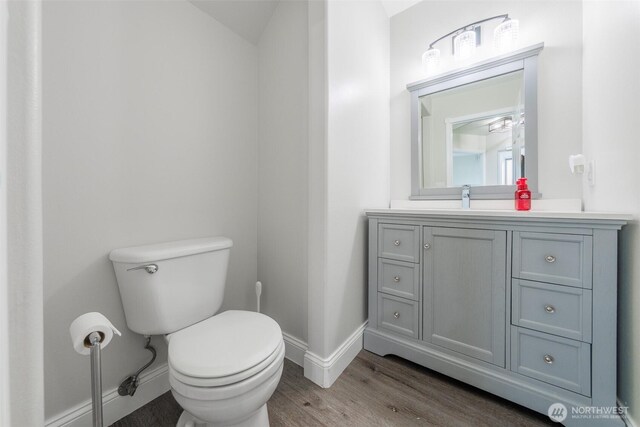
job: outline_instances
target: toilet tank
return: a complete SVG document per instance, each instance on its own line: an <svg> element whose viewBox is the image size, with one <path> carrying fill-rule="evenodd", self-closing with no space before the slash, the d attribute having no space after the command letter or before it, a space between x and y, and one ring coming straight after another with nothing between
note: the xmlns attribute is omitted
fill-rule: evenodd
<svg viewBox="0 0 640 427"><path fill-rule="evenodd" d="M126 318L127 325L132 331L145 335L168 334L184 328L216 314L223 301L229 255L233 242L226 237L211 237L112 250L109 257L114 267Z"/></svg>

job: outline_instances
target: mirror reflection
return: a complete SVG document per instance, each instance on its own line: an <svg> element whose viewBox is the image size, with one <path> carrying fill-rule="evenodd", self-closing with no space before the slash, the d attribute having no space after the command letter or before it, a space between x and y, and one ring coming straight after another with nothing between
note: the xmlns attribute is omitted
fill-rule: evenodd
<svg viewBox="0 0 640 427"><path fill-rule="evenodd" d="M504 185L513 185L516 178L524 175L525 159L525 145L524 124L525 118L524 101L523 70L514 72L419 97L421 110L420 131L422 148L422 188L459 187L466 184L473 186Z"/></svg>

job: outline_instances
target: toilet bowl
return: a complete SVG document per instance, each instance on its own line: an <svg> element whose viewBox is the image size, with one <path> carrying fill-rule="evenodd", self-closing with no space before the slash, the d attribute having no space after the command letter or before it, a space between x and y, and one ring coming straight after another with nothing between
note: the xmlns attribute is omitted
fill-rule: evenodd
<svg viewBox="0 0 640 427"><path fill-rule="evenodd" d="M135 332L145 335L164 334L168 345L169 378L172 394L184 410L177 425L181 427L265 427L269 425L266 403L274 392L282 374L285 349L281 330L277 322L265 315L248 311L230 310L218 314L224 293L228 256L232 243L228 238L216 237L113 250L110 255L115 269L128 327Z"/></svg>
<svg viewBox="0 0 640 427"><path fill-rule="evenodd" d="M276 388L282 372L284 356L284 343L280 329L276 322L266 316L257 313L242 311L227 311L168 336L169 348L169 377L173 396L185 411L177 426L268 426L266 403Z"/></svg>

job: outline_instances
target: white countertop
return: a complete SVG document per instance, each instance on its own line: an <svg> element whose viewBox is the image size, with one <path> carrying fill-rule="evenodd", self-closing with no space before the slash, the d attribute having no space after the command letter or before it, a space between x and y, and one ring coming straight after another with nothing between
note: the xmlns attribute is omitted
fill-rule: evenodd
<svg viewBox="0 0 640 427"><path fill-rule="evenodd" d="M365 211L367 215L384 215L427 216L470 218L531 220L542 219L575 220L584 221L595 220L619 222L624 224L635 219L633 215L613 212L582 212L582 199L538 199L532 200L532 209L528 211L516 211L513 207L515 202L509 199L499 200L471 200L470 209L461 209L461 200L391 200L389 209L370 209Z"/></svg>
<svg viewBox="0 0 640 427"><path fill-rule="evenodd" d="M394 209L389 208L385 209L368 209L364 211L368 215L391 215L424 216L475 217L514 218L533 219L538 218L561 219L588 220L609 220L627 222L633 220L634 216L627 214L602 212L550 211L526 211L504 210L474 209L436 209L414 208L398 208Z"/></svg>

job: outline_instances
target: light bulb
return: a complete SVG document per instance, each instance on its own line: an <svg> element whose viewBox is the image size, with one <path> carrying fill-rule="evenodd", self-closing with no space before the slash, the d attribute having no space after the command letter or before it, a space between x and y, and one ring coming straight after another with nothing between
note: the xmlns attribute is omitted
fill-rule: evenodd
<svg viewBox="0 0 640 427"><path fill-rule="evenodd" d="M518 42L519 30L519 21L514 19L508 19L498 25L494 31L494 47L496 51L502 53L510 51L516 48Z"/></svg>
<svg viewBox="0 0 640 427"><path fill-rule="evenodd" d="M439 67L440 57L440 49L431 48L425 52L422 56L422 62L423 70L426 75L430 75L435 74Z"/></svg>
<svg viewBox="0 0 640 427"><path fill-rule="evenodd" d="M454 38L454 56L456 60L462 60L470 58L473 54L475 50L476 46L476 32L473 30L466 30Z"/></svg>

